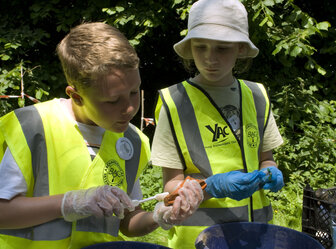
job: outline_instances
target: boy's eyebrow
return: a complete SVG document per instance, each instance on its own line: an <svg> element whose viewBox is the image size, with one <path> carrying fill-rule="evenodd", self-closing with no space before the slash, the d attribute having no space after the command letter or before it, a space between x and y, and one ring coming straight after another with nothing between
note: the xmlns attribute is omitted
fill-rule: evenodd
<svg viewBox="0 0 336 249"><path fill-rule="evenodd" d="M131 88L129 88L129 91L132 91L136 89L140 89L141 83L142 83L140 80L139 84L138 84L135 86ZM110 96L115 97L116 97L120 95L121 94L123 94L119 92L115 92Z"/></svg>

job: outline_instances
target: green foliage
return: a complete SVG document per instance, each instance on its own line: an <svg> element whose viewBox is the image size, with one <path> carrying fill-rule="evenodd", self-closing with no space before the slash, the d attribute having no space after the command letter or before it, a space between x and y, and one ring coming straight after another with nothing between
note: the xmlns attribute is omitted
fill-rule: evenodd
<svg viewBox="0 0 336 249"><path fill-rule="evenodd" d="M162 229L160 226L159 228L148 234L144 236L138 237L128 237L121 234L121 238L122 237L127 241L136 241L145 242L158 245L167 246L168 242L167 231Z"/></svg>
<svg viewBox="0 0 336 249"><path fill-rule="evenodd" d="M274 110L278 117L278 124L280 124L280 129L285 141L284 145L278 148L275 152L275 158L284 174L285 186L279 193L274 194L270 194L275 212L275 224L286 226L297 230L301 230L302 195L304 187L308 183L315 189L335 186L336 172L336 148L335 144L336 132L336 108L335 101L319 101L313 97L313 86L308 90L300 89L296 86L288 86L275 97L283 104L279 108Z"/></svg>
<svg viewBox="0 0 336 249"><path fill-rule="evenodd" d="M326 21L318 22L303 11L291 1L280 0L276 1L271 0L265 1L253 0L255 1L243 1L253 10L253 14L251 20L255 25L259 25L252 37L257 43L265 37L273 49L272 54L273 56L278 55L280 61L283 65L288 67L293 65L297 57L302 58L306 58L307 62L305 67L310 70L316 69L321 75L325 74L325 70L310 57L312 56L318 51L316 47L312 46L310 40L316 35L321 35L331 27L330 23ZM278 12L281 8L281 13ZM263 35L261 37L259 32Z"/></svg>
<svg viewBox="0 0 336 249"><path fill-rule="evenodd" d="M143 194L143 198L147 198L163 192L162 175L162 171L161 167L154 166L152 165L148 165L144 172L140 175L140 183ZM125 240L138 241L152 243L160 245L167 246L167 232L160 227L151 233L144 236L138 237L129 237L122 235ZM149 211L153 211L157 201L153 200L154 201L149 201L141 204L142 209Z"/></svg>
<svg viewBox="0 0 336 249"><path fill-rule="evenodd" d="M296 230L301 231L302 223L301 219L302 211L302 198L303 190L301 185L291 181L291 182L287 183L283 189L276 193L268 192L268 196L272 201L272 205L274 214L273 219L273 224L277 225L291 228Z"/></svg>
<svg viewBox="0 0 336 249"><path fill-rule="evenodd" d="M143 198L147 198L163 192L162 175L162 171L161 167L153 166L154 165L149 165L140 177L140 183L143 194ZM142 204L141 203L142 208L148 211L153 211L156 203L158 202L154 200L155 201L149 201Z"/></svg>
<svg viewBox="0 0 336 249"><path fill-rule="evenodd" d="M46 99L49 93L43 89L48 89L48 87L38 82L37 75L33 73L33 70L38 70L38 68L30 68L25 66L23 62L15 65L15 67L8 71L6 69L0 68L0 95L8 95L21 96L22 83L24 88L24 93L35 98L35 99L40 100ZM3 115L9 111L16 108L25 106L27 98L25 96L18 98L14 98L10 100L1 100L0 104L1 104L0 114ZM32 100L28 100L28 104L33 104Z"/></svg>
<svg viewBox="0 0 336 249"><path fill-rule="evenodd" d="M161 1L145 0L143 1L135 1L131 2L123 1L119 1L112 7L102 9L103 12L107 13L109 17L105 20L110 24L115 26L126 33L131 43L135 46L139 45L142 40L147 36L153 36L153 31L160 27L164 29L173 28L167 25L166 20L178 22L177 16L184 20L187 18L187 12L189 8L184 6L187 4L189 5L194 1L185 1L181 0L169 1ZM157 36L166 35L162 34L156 33Z"/></svg>
<svg viewBox="0 0 336 249"><path fill-rule="evenodd" d="M284 170L285 179L289 178L290 174L297 172L302 172L303 179L302 183L308 183L314 187L329 187L335 184L336 174L336 149L335 145L336 131L336 122L335 101L326 101L328 100L319 101L311 95L313 87L308 90L298 88L298 87L289 86L275 96L282 104L279 108L275 108L274 111L278 116L278 122L283 135L285 138L285 144L276 150L276 159L278 160L280 168Z"/></svg>

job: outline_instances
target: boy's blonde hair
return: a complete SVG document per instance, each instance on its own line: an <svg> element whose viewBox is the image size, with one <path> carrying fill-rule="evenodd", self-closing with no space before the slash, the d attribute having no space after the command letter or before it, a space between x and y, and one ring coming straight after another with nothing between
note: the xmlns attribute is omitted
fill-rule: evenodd
<svg viewBox="0 0 336 249"><path fill-rule="evenodd" d="M68 35L59 43L56 50L62 65L65 76L69 85L82 89L91 85L96 80L101 77L110 73L113 69L117 68L134 69L138 67L139 63L139 59L135 50L130 44L126 37L117 29L107 24L98 22L94 23L86 23L79 25L72 29Z"/></svg>

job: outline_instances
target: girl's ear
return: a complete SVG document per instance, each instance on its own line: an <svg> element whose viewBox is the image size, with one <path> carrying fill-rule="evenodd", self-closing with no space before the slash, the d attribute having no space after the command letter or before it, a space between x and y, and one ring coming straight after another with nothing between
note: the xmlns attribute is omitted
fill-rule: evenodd
<svg viewBox="0 0 336 249"><path fill-rule="evenodd" d="M240 58L245 57L248 51L248 47L246 46L249 46L245 43L239 43L238 54L238 58Z"/></svg>
<svg viewBox="0 0 336 249"><path fill-rule="evenodd" d="M82 104L83 106L83 102L82 98L76 90L75 87L71 86L67 86L65 91L67 95L71 98L74 103L81 106Z"/></svg>

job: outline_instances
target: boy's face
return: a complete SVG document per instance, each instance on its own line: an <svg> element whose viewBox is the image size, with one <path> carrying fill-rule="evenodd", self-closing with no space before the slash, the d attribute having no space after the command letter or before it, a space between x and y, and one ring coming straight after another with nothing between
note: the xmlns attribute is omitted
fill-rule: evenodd
<svg viewBox="0 0 336 249"><path fill-rule="evenodd" d="M127 128L130 121L138 111L140 103L140 89L141 79L138 69L114 69L112 73L99 79L88 88L79 93L82 99L82 104L80 111L81 122L92 125L96 125L111 131L114 132L124 132Z"/></svg>

